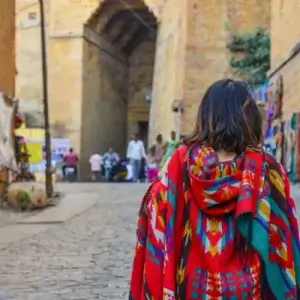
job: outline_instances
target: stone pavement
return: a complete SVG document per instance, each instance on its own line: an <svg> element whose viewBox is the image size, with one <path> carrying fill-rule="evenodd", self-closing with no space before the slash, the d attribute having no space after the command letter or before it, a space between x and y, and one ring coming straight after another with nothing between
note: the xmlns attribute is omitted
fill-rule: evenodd
<svg viewBox="0 0 300 300"><path fill-rule="evenodd" d="M0 292L0 299L25 300L82 300L105 299L115 300L128 298L128 279L131 266L133 250L135 239L135 221L141 198L147 186L142 184L66 184L60 186L61 190L68 194L83 194L86 198L98 192L98 201L94 207L62 224L34 225L23 225L24 229L36 226L36 234L21 241L5 247L0 247ZM293 187L293 193L297 201L300 211L300 187Z"/></svg>
<svg viewBox="0 0 300 300"><path fill-rule="evenodd" d="M133 248L135 240L135 223L141 197L147 186L140 184L114 184L108 185L102 184L70 184L62 187L63 191L69 193L85 193L86 197L96 192L100 195L97 204L87 211L63 224L49 225L47 229L33 237L29 238L0 250L0 289L5 294L3 299L26 300L51 300L60 299L64 300L121 299L127 299L128 285L128 278L132 260Z"/></svg>

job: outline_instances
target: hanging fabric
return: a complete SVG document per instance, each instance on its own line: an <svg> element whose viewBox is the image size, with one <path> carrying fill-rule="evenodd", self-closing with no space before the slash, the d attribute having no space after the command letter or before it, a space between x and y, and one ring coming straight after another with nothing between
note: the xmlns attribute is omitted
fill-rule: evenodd
<svg viewBox="0 0 300 300"><path fill-rule="evenodd" d="M0 166L9 168L10 170L17 171L18 169L12 144L12 124L13 112L13 108L6 105L4 95L3 93L0 93Z"/></svg>

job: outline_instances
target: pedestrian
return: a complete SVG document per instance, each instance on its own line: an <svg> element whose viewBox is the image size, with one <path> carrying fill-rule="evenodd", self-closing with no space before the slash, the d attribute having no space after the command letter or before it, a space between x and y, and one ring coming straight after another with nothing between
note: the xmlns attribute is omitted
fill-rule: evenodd
<svg viewBox="0 0 300 300"><path fill-rule="evenodd" d="M156 147L155 145L150 148L148 157L147 162L147 181L151 183L152 182L156 180L158 175L158 168L156 156Z"/></svg>
<svg viewBox="0 0 300 300"><path fill-rule="evenodd" d="M140 139L138 134L135 134L134 138L129 142L127 152L127 157L130 161L131 164L133 168L133 181L136 182L139 180L141 171L142 171L142 165L143 159L146 160L147 158L144 146L144 144Z"/></svg>
<svg viewBox="0 0 300 300"><path fill-rule="evenodd" d="M171 131L170 135L170 139L168 140L164 146L164 154L161 161L161 166L159 167L163 168L176 149L179 147L180 143L177 139L176 137L176 133L175 131Z"/></svg>
<svg viewBox="0 0 300 300"><path fill-rule="evenodd" d="M73 148L70 148L68 152L64 154L64 164L63 171L65 178L67 174L66 175L68 169L73 169L74 171L74 176L77 180L77 176L78 170L77 172L78 167L77 167L79 162L79 158L78 156L75 152Z"/></svg>
<svg viewBox="0 0 300 300"><path fill-rule="evenodd" d="M158 166L159 167L164 154L164 143L162 134L158 134L156 138L155 151L155 159Z"/></svg>
<svg viewBox="0 0 300 300"><path fill-rule="evenodd" d="M97 153L96 153L92 155L91 156L89 160L90 165L91 169L91 175L92 181L99 181L101 178L101 172L103 163L103 159L101 155Z"/></svg>
<svg viewBox="0 0 300 300"><path fill-rule="evenodd" d="M257 147L262 138L262 117L250 90L244 82L228 79L215 82L209 87L200 103L195 129L192 135L185 140L185 144L177 149L172 156L161 179L150 187L143 199L137 226L137 240L131 280L130 299L134 300L151 299L155 300L168 299L300 299L300 241L294 201L291 197L288 177L283 167L274 157Z"/></svg>
<svg viewBox="0 0 300 300"><path fill-rule="evenodd" d="M107 181L111 181L113 178L115 174L115 168L120 160L120 159L119 155L115 152L113 148L109 148L108 152L105 153L103 157L103 161L105 172L105 177Z"/></svg>

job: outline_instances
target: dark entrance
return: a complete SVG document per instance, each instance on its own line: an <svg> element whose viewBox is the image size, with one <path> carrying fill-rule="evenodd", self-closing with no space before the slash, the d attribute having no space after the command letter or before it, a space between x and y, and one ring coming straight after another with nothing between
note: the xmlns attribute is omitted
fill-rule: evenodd
<svg viewBox="0 0 300 300"><path fill-rule="evenodd" d="M144 143L146 151L148 148L148 144L147 146L148 140L148 130L149 122L147 121L139 121L138 124L138 133L141 139Z"/></svg>

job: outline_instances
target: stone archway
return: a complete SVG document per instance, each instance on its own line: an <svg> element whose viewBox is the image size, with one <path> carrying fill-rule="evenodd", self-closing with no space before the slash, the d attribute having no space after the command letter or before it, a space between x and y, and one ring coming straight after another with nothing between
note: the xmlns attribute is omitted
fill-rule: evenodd
<svg viewBox="0 0 300 300"><path fill-rule="evenodd" d="M121 155L125 154L127 138L139 129L147 135L146 131L150 108L145 98L153 83L150 123L149 141L153 141L156 134L161 133L166 137L174 127L174 115L171 109L174 99L182 99L184 85L185 41L185 0L93 0L77 1L61 0L51 2L51 6L46 6L46 14L49 18L48 37L49 107L52 137L69 139L72 146L80 156L80 176L83 180L89 176L89 157L94 152L105 152L109 146L113 146ZM27 89L28 69L35 82L30 91L38 90L41 98L38 65L32 70L32 66L40 55L36 48L29 68L23 70L23 87ZM150 39L150 34L137 19L137 15L152 26L157 38ZM33 31L30 37L34 37L32 45L36 46L37 36ZM22 41L27 42L27 35L23 35ZM24 90L19 85L19 91Z"/></svg>
<svg viewBox="0 0 300 300"><path fill-rule="evenodd" d="M147 142L147 134L145 130L145 125L149 120L150 105L146 100L147 91L152 88L156 44L157 22L155 17L149 10L143 1L126 0L126 4L111 0L104 2L86 23L84 29L83 62L83 70L81 130L81 174L85 177L88 173L88 157L95 152L105 153L112 146L120 155L125 155L127 142L130 135L143 129L144 138Z"/></svg>

